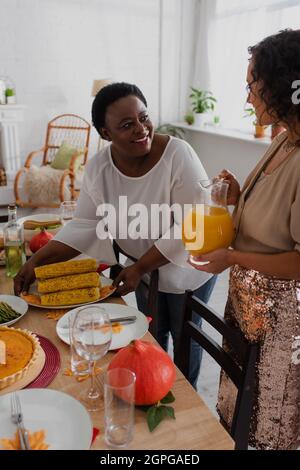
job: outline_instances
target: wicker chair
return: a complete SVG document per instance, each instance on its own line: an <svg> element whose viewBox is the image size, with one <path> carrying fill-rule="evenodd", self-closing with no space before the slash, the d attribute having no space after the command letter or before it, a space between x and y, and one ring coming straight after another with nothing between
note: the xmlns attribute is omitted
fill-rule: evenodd
<svg viewBox="0 0 300 470"><path fill-rule="evenodd" d="M16 175L14 185L14 189L16 204L22 207L59 207L60 203L50 204L46 204L34 203L34 201L26 200L22 199L20 193L20 188L22 185L22 180L27 171L36 157L42 158L40 165L41 167L50 165L59 147L65 142L74 147L84 149L82 165L85 165L87 159L91 125L86 120L74 114L64 114L54 118L48 123L45 143L44 147L36 151L31 152L27 158L23 168L20 169ZM75 173L74 166L77 155L74 155L71 159L70 164L68 169L62 171L62 175L60 181L59 194L60 202L64 202L64 193L67 184L69 185L70 197L74 201L77 197L79 192L75 187Z"/></svg>

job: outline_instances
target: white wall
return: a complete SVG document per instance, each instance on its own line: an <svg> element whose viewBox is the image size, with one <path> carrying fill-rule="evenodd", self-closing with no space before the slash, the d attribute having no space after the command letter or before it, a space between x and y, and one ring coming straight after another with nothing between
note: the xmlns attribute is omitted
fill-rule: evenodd
<svg viewBox="0 0 300 470"><path fill-rule="evenodd" d="M162 122L179 119L183 109L191 69L194 23L194 10L197 0L0 0L0 76L7 75L15 81L18 103L26 105L25 122L20 130L22 161L31 150L39 148L44 142L47 122L56 115L67 112L78 114L90 121L92 80L109 77L115 81L126 81L133 82L140 86L148 100L151 113L155 122L161 117ZM95 151L98 135L93 131L90 149L90 155ZM162 30L159 22L160 7L162 12ZM163 60L160 70L160 56Z"/></svg>
<svg viewBox="0 0 300 470"><path fill-rule="evenodd" d="M198 155L209 177L212 178L218 174L223 169L227 169L235 174L240 184L244 183L245 179L262 157L269 145L268 143L256 142L252 142L218 135L210 134L194 131L185 130L185 138L192 146Z"/></svg>

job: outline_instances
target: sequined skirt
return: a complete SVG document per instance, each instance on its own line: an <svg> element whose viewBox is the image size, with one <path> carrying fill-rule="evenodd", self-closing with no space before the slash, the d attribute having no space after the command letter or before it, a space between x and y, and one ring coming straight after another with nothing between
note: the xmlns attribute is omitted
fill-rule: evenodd
<svg viewBox="0 0 300 470"><path fill-rule="evenodd" d="M259 341L259 352L256 367L256 391L250 429L250 437L249 444L259 449L288 449L295 448L300 445L300 282L292 280L283 280L263 275L256 271L234 266L231 270L230 276L229 293L225 311L225 318L236 328L240 329L249 341ZM236 388L226 374L221 372L217 410L222 418L230 428L234 409L236 394Z"/></svg>

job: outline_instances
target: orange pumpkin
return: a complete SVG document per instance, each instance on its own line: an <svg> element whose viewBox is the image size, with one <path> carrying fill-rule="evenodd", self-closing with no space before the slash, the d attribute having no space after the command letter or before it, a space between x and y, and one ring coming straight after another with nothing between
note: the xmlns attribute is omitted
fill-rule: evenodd
<svg viewBox="0 0 300 470"><path fill-rule="evenodd" d="M114 357L108 366L108 370L119 368L125 368L130 370L135 373L136 377L135 400L135 405L151 405L158 402L167 395L174 383L176 375L175 366L168 354L159 346L146 341L134 340L130 344L119 351Z"/></svg>

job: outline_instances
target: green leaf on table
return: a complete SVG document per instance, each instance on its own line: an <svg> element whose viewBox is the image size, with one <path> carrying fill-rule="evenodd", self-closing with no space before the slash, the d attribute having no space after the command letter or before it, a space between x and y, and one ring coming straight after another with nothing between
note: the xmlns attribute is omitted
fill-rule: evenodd
<svg viewBox="0 0 300 470"><path fill-rule="evenodd" d="M163 406L165 405L159 407L162 409L163 409L164 416L171 417L169 418L175 419L175 415L174 408L169 406Z"/></svg>
<svg viewBox="0 0 300 470"><path fill-rule="evenodd" d="M164 416L164 410L160 409L162 408L158 406L152 406L147 412L147 421L148 427L151 433L154 430L162 420Z"/></svg>
<svg viewBox="0 0 300 470"><path fill-rule="evenodd" d="M147 410L147 421L148 427L151 433L154 430L165 417L169 417L173 419L175 419L175 415L174 410L172 407L163 405L159 406L153 406Z"/></svg>
<svg viewBox="0 0 300 470"><path fill-rule="evenodd" d="M160 401L161 403L166 404L171 403L175 401L175 398L171 391L169 391L167 395L162 399Z"/></svg>

